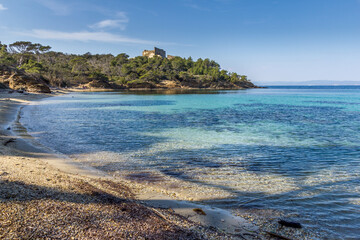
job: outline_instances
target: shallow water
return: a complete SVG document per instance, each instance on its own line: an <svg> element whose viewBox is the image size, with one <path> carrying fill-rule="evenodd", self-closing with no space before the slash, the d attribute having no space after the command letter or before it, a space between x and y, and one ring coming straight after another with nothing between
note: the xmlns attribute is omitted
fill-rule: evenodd
<svg viewBox="0 0 360 240"><path fill-rule="evenodd" d="M319 229L332 238L356 239L360 234L360 87L278 87L274 88L231 91L193 91L174 94L167 92L75 93L51 98L24 108L21 122L42 144L111 173L157 184L175 182L178 189L186 188L195 195L206 196L206 203L225 208L275 209L287 213L310 229Z"/></svg>

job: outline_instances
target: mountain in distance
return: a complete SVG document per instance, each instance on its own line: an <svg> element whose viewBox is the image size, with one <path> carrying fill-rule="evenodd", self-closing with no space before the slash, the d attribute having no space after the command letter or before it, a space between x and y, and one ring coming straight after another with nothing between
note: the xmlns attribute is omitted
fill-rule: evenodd
<svg viewBox="0 0 360 240"><path fill-rule="evenodd" d="M287 81L273 81L269 82L253 81L257 86L342 86L346 85L347 86L356 85L360 85L360 81L346 81L326 80L312 80L310 81L293 82Z"/></svg>

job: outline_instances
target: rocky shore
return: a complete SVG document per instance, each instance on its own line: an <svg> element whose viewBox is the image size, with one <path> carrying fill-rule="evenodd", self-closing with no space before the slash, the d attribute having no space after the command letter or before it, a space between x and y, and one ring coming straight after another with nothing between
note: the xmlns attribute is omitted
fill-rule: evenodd
<svg viewBox="0 0 360 240"><path fill-rule="evenodd" d="M19 70L15 68L2 65L0 68L0 88L9 88L13 90L40 93L50 93L51 91L45 79L39 76L31 75L28 74L23 71Z"/></svg>
<svg viewBox="0 0 360 240"><path fill-rule="evenodd" d="M77 88L83 90L95 91L100 90L111 90L132 89L136 90L165 89L216 89L214 90L237 89L260 88L249 81L242 81L233 83L231 82L219 81L215 82L205 78L201 80L195 79L185 81L173 80L163 80L159 82L155 82L144 80L135 80L125 84L120 84L101 79L94 79L87 83L79 85ZM23 91L35 93L51 93L50 86L50 82L39 74L30 74L18 69L14 67L0 65L0 89L9 89L22 92Z"/></svg>

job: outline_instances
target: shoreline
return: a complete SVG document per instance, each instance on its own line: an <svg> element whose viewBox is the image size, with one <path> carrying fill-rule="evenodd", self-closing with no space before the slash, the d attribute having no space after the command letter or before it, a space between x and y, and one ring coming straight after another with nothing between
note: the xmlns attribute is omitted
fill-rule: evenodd
<svg viewBox="0 0 360 240"><path fill-rule="evenodd" d="M52 153L46 152L29 143L29 139L24 138L19 136L15 136L16 140L16 146L5 146L10 152L19 151L20 158L33 157L38 161L44 163L62 174L81 179L84 181L109 181L115 184L121 184L126 186L133 197L132 200L140 204L158 211L169 211L177 215L185 217L186 221L195 222L203 226L207 229L220 229L226 237L230 237L234 239L248 237L247 239L270 239L272 238L249 221L244 218L235 216L226 210L211 207L186 201L175 200L164 194L152 191L142 191L141 195L139 189L146 187L139 184L131 184L130 181L124 181L121 179L117 179L105 173L83 164L76 163L70 159L65 159ZM48 95L39 95L36 97L31 97L34 95L26 95L27 100L22 99L21 93L17 104L11 103L12 108L6 107L5 112L1 103L0 116L7 121L0 122L0 129L1 137L13 138L14 134L6 134L6 129L12 121L16 126L16 116L21 106L32 101L50 96ZM102 186L101 190L111 194L117 194L113 189ZM192 210L199 207L205 211L206 215L198 214ZM221 234L216 230L215 233L204 233L207 234ZM4 146L1 146L0 153L2 152ZM95 186L99 186L98 182ZM0 177L2 175L0 170Z"/></svg>
<svg viewBox="0 0 360 240"><path fill-rule="evenodd" d="M6 110L5 112L0 109L0 118L6 120L0 123L0 134L3 136L10 136L11 138L15 138L17 144L14 148L25 153L34 152L46 156L46 161L54 167L67 173L74 174L82 174L95 177L100 176L105 176L105 173L102 172L93 168L89 168L83 165L77 164L65 155L56 153L35 141L32 136L28 134L26 130L19 121L20 117L21 109L32 102L68 93L69 92L57 92L54 94L34 94L28 95L18 94L14 96L16 98L9 98L4 101L10 102L5 106ZM9 94L13 97L14 93ZM25 132L20 133L20 131L25 131Z"/></svg>
<svg viewBox="0 0 360 240"><path fill-rule="evenodd" d="M51 182L51 178L61 175L64 178L71 178L75 182L79 180L95 183L96 187L100 187L103 192L111 192L115 197L120 194L110 188L101 186L103 181L108 181L112 184L122 184L112 177L100 171L77 164L70 160L65 159L58 156L53 153L47 152L33 145L29 140L13 133L13 129L16 124L17 117L20 107L33 101L48 97L50 95L33 95L13 94L0 93L1 114L0 131L0 139L3 143L0 149L2 166L0 169L0 182L25 182L21 172L14 168L15 172L11 172L7 163L13 161L16 166L20 165L30 168L31 173L35 172L33 168L37 168L41 165L46 167L42 168L46 174L46 181ZM193 213L197 215L191 208L199 205L191 204L185 208L183 203L168 199L166 201L168 206L150 206L150 201L145 202L145 197L142 199L137 198L130 187L126 194L133 197L126 199L133 202L145 208L149 208L161 216L165 214L174 215L170 217L182 217L177 214L176 207L186 214ZM188 220L187 218L181 219L177 219L177 224L183 227L184 225L193 224L193 227L201 229L201 236L206 236L210 238L220 239L224 237L229 239L238 237L224 234L214 229L209 230L206 225L192 222L195 220L201 223L202 217L198 219ZM5 199L9 199L16 198L16 196L10 196L6 189L1 189L5 186L1 183L0 192L0 196L5 195ZM26 173L26 178L31 179L37 178L32 174ZM0 198L0 204L6 204L7 200ZM38 185L41 181L36 180L29 183ZM0 234L1 238L13 238L9 236ZM0 215L0 226L2 226L1 221L1 217L5 210L4 208ZM160 202L165 200L157 195L156 197ZM62 188L55 183L52 187L57 188ZM11 189L11 192L16 192L16 189ZM193 232L190 228L185 230ZM30 159L33 164L28 164ZM11 179L13 174L16 179ZM173 206L175 209L171 209L169 206ZM211 213L206 216L212 216ZM195 232L198 234L199 229ZM27 162L20 163L25 160Z"/></svg>

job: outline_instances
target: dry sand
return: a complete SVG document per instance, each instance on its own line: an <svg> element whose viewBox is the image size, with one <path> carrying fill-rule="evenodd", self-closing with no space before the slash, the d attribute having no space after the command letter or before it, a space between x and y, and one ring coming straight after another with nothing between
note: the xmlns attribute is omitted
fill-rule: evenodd
<svg viewBox="0 0 360 240"><path fill-rule="evenodd" d="M16 121L20 107L33 101L54 95L44 95L12 93L3 90L0 94L0 239L272 239L269 235L243 218L234 216L223 210L199 205L189 202L173 200L168 196L151 191L144 191L144 186L114 178L93 168L74 163L64 156L57 155L31 143L31 140L15 135L12 131L16 126ZM197 207L203 210L194 211Z"/></svg>

